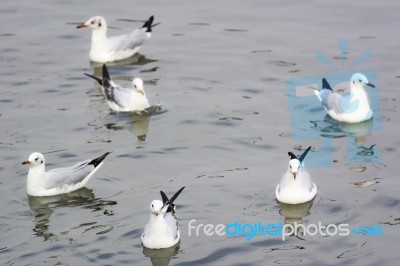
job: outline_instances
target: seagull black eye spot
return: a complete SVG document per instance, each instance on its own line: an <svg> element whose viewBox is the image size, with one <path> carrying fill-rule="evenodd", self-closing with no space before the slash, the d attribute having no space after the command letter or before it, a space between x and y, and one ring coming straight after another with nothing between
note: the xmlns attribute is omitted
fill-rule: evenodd
<svg viewBox="0 0 400 266"><path fill-rule="evenodd" d="M43 164L43 160L41 160L41 164Z"/></svg>
<svg viewBox="0 0 400 266"><path fill-rule="evenodd" d="M100 28L102 24L100 23L98 23L98 25Z"/></svg>
<svg viewBox="0 0 400 266"><path fill-rule="evenodd" d="M35 161L38 161L38 158L35 158Z"/></svg>
<svg viewBox="0 0 400 266"><path fill-rule="evenodd" d="M91 24L94 24L94 21L91 21Z"/></svg>

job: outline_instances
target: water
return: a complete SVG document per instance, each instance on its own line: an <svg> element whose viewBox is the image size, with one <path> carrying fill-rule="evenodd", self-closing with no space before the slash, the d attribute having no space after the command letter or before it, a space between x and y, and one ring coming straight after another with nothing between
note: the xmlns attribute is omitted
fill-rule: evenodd
<svg viewBox="0 0 400 266"><path fill-rule="evenodd" d="M207 264L212 265L327 265L336 264L367 265L394 265L400 258L397 247L400 205L396 162L398 158L398 84L399 40L395 33L399 26L397 2L354 1L350 2L274 1L144 1L96 1L3 1L0 10L0 89L0 157L0 207L0 264L6 265L167 265ZM355 137L349 133L336 133L335 126L327 125L322 108L307 106L319 120L317 124L304 125L304 130L320 130L323 138L301 141L293 139L286 88L287 80L360 69L349 67L369 48L374 55L359 65L361 69L371 69L376 72L382 119L382 129ZM129 84L130 77L139 76L145 80L145 88L152 104L162 102L162 110L149 118L110 113L97 85L82 73L98 73L98 66L88 63L90 30L76 30L74 25L98 14L105 16L111 28L109 34L121 34L142 24L123 19L145 20L151 15L161 22L132 64L110 66L110 74L123 84ZM212 236L189 236L187 229L191 218L198 223L227 224L237 221L244 223L298 221L308 223L348 223L352 226L379 225L384 226L384 236L378 237L350 235L346 237L292 236L283 242L279 238L258 236L247 242L244 237ZM28 198L25 188L27 169L20 164L34 151L47 152L48 168L65 166L109 151L113 152L85 189L69 194L46 199ZM320 189L313 205L294 210L281 208L275 200L275 187L287 166L287 152L313 145L317 150L328 138L333 144L333 167L309 169ZM187 187L177 200L182 239L180 247L160 252L144 250L139 237L148 218L148 205L162 190L170 195L183 186ZM369 147L374 144L381 157L377 163L349 163L346 148L356 143ZM332 68L317 60L316 53L321 52L338 67ZM339 39L348 39L344 62L339 47ZM368 180L379 180L370 186L360 188L350 184ZM368 150L362 159L371 159ZM322 148L320 157L327 152Z"/></svg>

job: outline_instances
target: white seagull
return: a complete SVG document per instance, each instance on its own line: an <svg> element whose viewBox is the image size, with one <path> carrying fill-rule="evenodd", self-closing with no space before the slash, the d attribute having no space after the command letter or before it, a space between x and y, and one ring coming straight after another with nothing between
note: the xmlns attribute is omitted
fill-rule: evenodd
<svg viewBox="0 0 400 266"><path fill-rule="evenodd" d="M331 87L325 78L322 81L322 90L314 90L314 92L331 118L335 120L346 123L356 123L368 120L372 118L373 112L370 107L370 103L369 98L364 86L369 86L375 88L375 86L369 82L365 75L356 72L351 78L350 85L350 92L341 95L333 91Z"/></svg>
<svg viewBox="0 0 400 266"><path fill-rule="evenodd" d="M172 247L178 243L180 239L180 233L177 220L175 216L176 209L175 206L174 201L179 195L185 187L182 187L179 191L175 193L171 199L168 198L163 191L160 191L163 201L157 200L152 201L150 208L151 213L150 217L150 221L147 223L141 236L142 242L144 247L151 249L159 249Z"/></svg>
<svg viewBox="0 0 400 266"><path fill-rule="evenodd" d="M107 68L104 63L102 72L103 78L101 79L89 74L83 74L94 79L101 85L102 89L107 101L109 108L117 112L142 111L150 107L148 100L145 93L142 79L136 77L132 82L132 88L124 88L114 82L110 77Z"/></svg>
<svg viewBox="0 0 400 266"><path fill-rule="evenodd" d="M85 186L93 175L102 165L105 158L110 152L108 152L95 159L79 162L70 167L53 169L46 172L45 169L45 159L42 153L35 152L30 155L28 160L21 163L30 165L29 172L27 178L27 194L33 196L52 196L60 194L67 193L77 190Z"/></svg>
<svg viewBox="0 0 400 266"><path fill-rule="evenodd" d="M308 173L303 167L302 163L305 157L311 148L311 146L309 146L298 159L292 152L288 153L290 157L289 166L287 171L282 177L280 182L276 188L276 197L279 202L290 204L298 204L307 202L313 199L317 193L317 187Z"/></svg>
<svg viewBox="0 0 400 266"><path fill-rule="evenodd" d="M153 24L154 17L152 16L146 21L142 27L134 30L131 33L112 37L107 37L107 24L105 18L100 16L94 16L84 23L80 23L76 28L84 28L88 27L92 29L92 37L89 57L91 61L103 63L116 61L125 59L130 57L137 53L140 48L146 40L150 38L153 27L160 23Z"/></svg>

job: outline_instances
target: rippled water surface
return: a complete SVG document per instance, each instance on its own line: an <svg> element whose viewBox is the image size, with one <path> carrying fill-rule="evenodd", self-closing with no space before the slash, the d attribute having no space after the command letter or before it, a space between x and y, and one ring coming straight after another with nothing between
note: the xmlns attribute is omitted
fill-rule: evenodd
<svg viewBox="0 0 400 266"><path fill-rule="evenodd" d="M399 119L398 112L400 44L398 12L400 5L397 1L89 1L5 1L0 6L0 157L0 265L153 265L329 265L336 264L359 265L395 265L399 259L400 181L396 164L399 158ZM152 14L160 23L138 55L123 64L109 65L110 74L119 83L128 85L133 77L143 77L150 102L163 106L150 115L110 113L99 87L82 73L100 73L99 65L89 63L88 56L91 31L74 27L94 15L105 15L110 27L109 35L121 34L141 25ZM317 101L291 106L287 88L291 80L342 72L351 73L366 68L376 75L378 104L373 123L347 128L328 120ZM26 193L26 177L28 169L20 164L34 151L46 152L47 168L64 166L111 151L103 166L85 188L70 194L44 198L28 197ZM332 224L348 223L351 228L375 225L383 227L384 236L351 235L347 236L313 236L301 234L289 237L284 241L277 237L257 236L247 242L244 237L188 235L188 225L192 218L196 224L258 223L294 222ZM318 193L313 203L295 207L278 204L275 199L275 187L287 167L288 151L299 153L311 144L315 149L307 159L310 164L331 154L332 166L308 169L318 186ZM180 246L161 251L142 249L140 236L149 216L148 206L152 200L160 198L160 189L170 195L183 186L187 187L177 200L182 239ZM290 112L307 113L313 118L300 125L291 120ZM293 139L295 130L315 136L306 140ZM369 49L373 54L358 64L353 64ZM325 63L317 55L318 51L327 58Z"/></svg>

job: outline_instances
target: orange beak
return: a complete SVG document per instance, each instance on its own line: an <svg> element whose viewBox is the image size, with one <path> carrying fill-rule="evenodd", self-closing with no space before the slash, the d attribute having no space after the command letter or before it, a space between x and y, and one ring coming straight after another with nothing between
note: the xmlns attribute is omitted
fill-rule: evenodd
<svg viewBox="0 0 400 266"><path fill-rule="evenodd" d="M26 160L22 162L22 165L29 164L30 164L30 161Z"/></svg>
<svg viewBox="0 0 400 266"><path fill-rule="evenodd" d="M294 179L295 181L297 173L295 172L293 172Z"/></svg>
<svg viewBox="0 0 400 266"><path fill-rule="evenodd" d="M87 27L84 23L80 23L76 28L83 28Z"/></svg>

